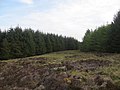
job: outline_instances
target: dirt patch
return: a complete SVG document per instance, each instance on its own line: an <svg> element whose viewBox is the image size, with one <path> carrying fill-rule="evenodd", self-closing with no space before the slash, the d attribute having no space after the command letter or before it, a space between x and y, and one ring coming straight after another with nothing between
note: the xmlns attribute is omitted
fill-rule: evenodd
<svg viewBox="0 0 120 90"><path fill-rule="evenodd" d="M86 84L87 84L86 88L88 88L85 90L119 90L119 87L115 86L111 78L106 78L102 76L98 75L96 75L88 79Z"/></svg>
<svg viewBox="0 0 120 90"><path fill-rule="evenodd" d="M65 62L64 64L67 68L69 70L73 69L80 70L94 70L100 67L104 67L105 65L105 67L110 65L112 63L110 61L106 60L99 60L89 59L87 60L82 60L74 62Z"/></svg>
<svg viewBox="0 0 120 90"><path fill-rule="evenodd" d="M110 64L110 62L109 61L97 60L86 60L71 62L66 62L59 64L50 64L42 66L34 66L35 60L33 60L33 62L29 60L27 61L20 61L10 64L6 64L3 71L0 72L0 90L91 90L96 87L98 88L95 90L117 90L115 85L110 80L106 81L104 78L95 76L85 80L83 78L82 80L80 76L72 76L68 71L73 69L78 70L83 70L87 69L88 70L92 70L89 68L93 68L95 69L98 67L106 66ZM36 60L36 61L40 61L38 60ZM105 89L100 89L103 88ZM109 86L113 86L111 87ZM106 89L107 87L108 89ZM108 88L112 88L110 89Z"/></svg>
<svg viewBox="0 0 120 90"><path fill-rule="evenodd" d="M73 55L71 56L65 56L65 58L68 58L66 59L71 58L78 58L82 56L80 55Z"/></svg>
<svg viewBox="0 0 120 90"><path fill-rule="evenodd" d="M93 54L99 57L104 57L114 55L113 53L95 53Z"/></svg>
<svg viewBox="0 0 120 90"><path fill-rule="evenodd" d="M26 58L20 59L16 61L0 62L0 90L120 90L120 87L116 86L116 84L112 81L112 77L107 74L100 74L99 68L111 66L110 65L114 66L113 65L113 61L109 61L104 59L106 58L102 58L105 60L100 60L100 58L96 59L89 59L88 58L86 54L85 55L79 54L73 53L75 54L71 54L71 56L66 56L68 55L67 53L65 58L61 58L63 59L62 62L56 63L58 62L53 63L49 62L52 60L56 60L61 61L57 59L50 59L46 57L42 57ZM87 57L83 60L81 60L80 57ZM92 58L94 58L94 55L96 57L93 53L91 57ZM101 57L101 56L102 55L98 56ZM118 59L120 58L118 57L117 57ZM99 70L98 71L98 72L95 71ZM114 71L116 70L115 68ZM107 80L106 78L107 76Z"/></svg>
<svg viewBox="0 0 120 90"><path fill-rule="evenodd" d="M6 62L0 62L0 67L6 65L8 63Z"/></svg>
<svg viewBox="0 0 120 90"><path fill-rule="evenodd" d="M89 60L84 60L79 62L82 67L88 70L92 70L96 69L100 67L106 67L110 65L112 63L110 61L106 60L96 60L93 59Z"/></svg>

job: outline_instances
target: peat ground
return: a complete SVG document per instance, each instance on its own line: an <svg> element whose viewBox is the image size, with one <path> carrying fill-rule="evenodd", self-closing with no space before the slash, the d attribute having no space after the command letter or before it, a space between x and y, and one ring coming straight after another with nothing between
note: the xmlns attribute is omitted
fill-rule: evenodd
<svg viewBox="0 0 120 90"><path fill-rule="evenodd" d="M73 51L64 51L47 54L38 56L24 58L9 60L0 61L0 90L120 90L120 54L99 53L85 53L78 51Z"/></svg>

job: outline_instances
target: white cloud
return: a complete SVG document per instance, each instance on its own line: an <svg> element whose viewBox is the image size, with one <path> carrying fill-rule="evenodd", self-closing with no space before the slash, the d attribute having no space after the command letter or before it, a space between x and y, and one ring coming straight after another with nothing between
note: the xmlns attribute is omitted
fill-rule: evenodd
<svg viewBox="0 0 120 90"><path fill-rule="evenodd" d="M120 0L68 0L65 2L61 2L61 0L57 0L59 1L56 6L57 7L52 8L45 12L36 11L32 12L33 10L25 16L16 21L15 23L20 25L21 26L27 28L25 27L30 27L34 29L38 29L44 31L42 32L47 32L59 34L65 35L67 36L71 36L77 38L77 39L82 40L82 38L87 29L94 29L97 27L107 23L107 22L110 23L113 19L113 17L117 12L120 8ZM28 3L33 3L33 1L31 0L21 0ZM14 25L15 24L11 25L14 26ZM39 6L38 8L40 8Z"/></svg>
<svg viewBox="0 0 120 90"><path fill-rule="evenodd" d="M27 4L33 4L33 0L20 0L20 2Z"/></svg>
<svg viewBox="0 0 120 90"><path fill-rule="evenodd" d="M84 34L88 28L93 29L94 29L99 26L107 23L108 22L110 23L112 20L114 15L118 10L120 7L120 1L118 0L83 0L71 0L71 2L67 3L61 3L55 8L47 12L34 12L24 17L24 19L21 24L24 26L29 26L33 28L42 30L46 32L49 32L61 34L69 36L72 36L80 40L81 40L84 35Z"/></svg>

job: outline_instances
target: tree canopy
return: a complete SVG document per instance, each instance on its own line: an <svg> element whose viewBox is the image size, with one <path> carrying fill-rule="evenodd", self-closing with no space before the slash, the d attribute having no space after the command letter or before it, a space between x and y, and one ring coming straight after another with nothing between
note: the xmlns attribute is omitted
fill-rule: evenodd
<svg viewBox="0 0 120 90"><path fill-rule="evenodd" d="M78 43L79 43L76 39L69 37L64 37L60 35L60 36L58 35L46 33L48 34L46 34L39 31L35 31L31 29L25 29L23 30L22 28L18 27L14 28L10 28L9 30L5 31L0 31L0 59L5 59L18 58L30 56L36 55L40 55L46 53L54 52L57 51L70 50L74 50L79 48Z"/></svg>
<svg viewBox="0 0 120 90"><path fill-rule="evenodd" d="M91 30L87 30L87 31L83 39L83 41L81 45L81 51L85 51L87 52L91 51L102 52L111 52L120 53L120 11L119 11L114 18L113 22L110 24L104 25L100 27L99 27L93 31Z"/></svg>

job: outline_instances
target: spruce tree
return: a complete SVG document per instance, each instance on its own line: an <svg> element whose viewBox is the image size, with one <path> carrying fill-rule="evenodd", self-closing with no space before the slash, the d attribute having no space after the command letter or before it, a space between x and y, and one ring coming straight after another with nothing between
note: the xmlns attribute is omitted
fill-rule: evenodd
<svg viewBox="0 0 120 90"><path fill-rule="evenodd" d="M4 38L1 44L1 57L0 58L3 59L10 59L11 58L10 53L10 49L8 41L6 38Z"/></svg>
<svg viewBox="0 0 120 90"><path fill-rule="evenodd" d="M111 28L109 32L109 38L108 43L109 47L108 51L111 52L113 52L120 53L120 10L114 18L114 20L111 26Z"/></svg>

